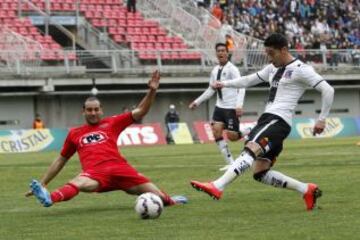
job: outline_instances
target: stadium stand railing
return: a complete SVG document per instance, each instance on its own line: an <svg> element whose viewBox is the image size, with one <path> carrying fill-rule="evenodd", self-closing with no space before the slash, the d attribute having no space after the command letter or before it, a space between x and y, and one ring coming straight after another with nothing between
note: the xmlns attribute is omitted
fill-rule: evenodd
<svg viewBox="0 0 360 240"><path fill-rule="evenodd" d="M220 22L205 9L195 7L190 0L173 1L169 0L144 0L138 1L137 5L141 12L128 13L123 0L22 0L14 2L13 0L3 0L0 4L0 26L7 25L13 31L40 44L42 48L40 52L41 63L57 61L59 65L66 68L66 74L78 70L72 66L84 66L85 72L110 72L114 73L125 72L132 73L138 71L143 72L156 66L163 70L186 71L190 72L207 71L217 62L214 49L216 42L224 40L224 36L230 29L224 29ZM54 12L72 14L76 13L77 19L82 16L87 20L77 26L77 39L79 45L84 45L85 51L73 51L75 40L70 50L64 49L50 36L42 34L31 22L28 18L17 18L24 11L34 11L45 17ZM235 51L232 57L232 61L243 70L258 69L268 62L262 49L262 41L230 30L235 42ZM338 65L344 65L346 69L353 69L351 62L357 63L358 49L323 51L318 50L295 53L301 57L325 69L334 68ZM91 37L95 38L85 44L80 44L81 39L85 40ZM38 72L33 69L28 71ZM161 27L167 25L167 29ZM69 37L74 39L73 34ZM22 10L17 13L18 9ZM100 62L104 64L96 64Z"/></svg>
<svg viewBox="0 0 360 240"><path fill-rule="evenodd" d="M43 49L40 43L29 38L23 36L13 31L5 26L0 26L0 72L7 72L19 74L26 74L32 69L36 68L40 66L42 61L41 54Z"/></svg>
<svg viewBox="0 0 360 240"><path fill-rule="evenodd" d="M194 50L188 49L186 50L181 50L180 53L175 50L146 50L140 53L133 50L85 50L76 52L77 57L73 64L78 67L65 65L66 61L62 67L66 69L65 73L54 67L40 70L38 68L29 66L26 72L18 74L37 76L39 74L49 73L46 76L51 76L55 75L59 72L63 74L79 74L79 68L82 74L102 73L117 74L127 74L140 75L146 73L150 73L155 68L160 69L163 73L185 75L201 75L208 74L214 65L207 65L205 60L198 61L189 57L194 53L198 53L198 49ZM299 52L292 50L292 54L310 64L321 72L331 71L334 74L359 74L360 67L359 50L347 49L345 50L306 50ZM242 73L249 72L253 72L262 68L264 66L252 65L245 58L238 62L234 62L239 68ZM130 61L136 62L139 57L138 54L144 54L150 58L142 60L149 62L146 64L135 64L131 65L128 61L124 61L124 58L130 58ZM178 59L173 59L173 55L177 56L186 52L186 57L190 58L179 62ZM96 64L91 64L99 61L99 57L110 64L100 67ZM246 50L248 55L256 55L261 54L257 51L252 51ZM201 53L213 52L213 49L201 49ZM0 56L8 56L9 52L2 50ZM68 52L73 53L65 50L64 59L69 58ZM18 50L16 56L22 56L22 52ZM200 58L207 58L206 54L201 54ZM4 57L2 57L0 62L4 63Z"/></svg>

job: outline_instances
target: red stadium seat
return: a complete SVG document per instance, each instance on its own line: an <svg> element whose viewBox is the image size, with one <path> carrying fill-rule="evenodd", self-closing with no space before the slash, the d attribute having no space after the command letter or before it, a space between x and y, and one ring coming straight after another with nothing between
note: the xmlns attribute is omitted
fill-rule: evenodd
<svg viewBox="0 0 360 240"><path fill-rule="evenodd" d="M166 43L166 41L163 45L165 50L166 49L168 49L166 50L171 49L171 44L170 43Z"/></svg>
<svg viewBox="0 0 360 240"><path fill-rule="evenodd" d="M115 42L119 43L124 42L125 39L124 39L122 35L114 35L113 38Z"/></svg>
<svg viewBox="0 0 360 240"><path fill-rule="evenodd" d="M151 42L155 43L156 41L156 39L154 35L148 35L148 41ZM143 34L144 34L144 33L143 32Z"/></svg>
<svg viewBox="0 0 360 240"><path fill-rule="evenodd" d="M149 50L155 50L154 45L153 43L147 42L146 45L146 49Z"/></svg>
<svg viewBox="0 0 360 240"><path fill-rule="evenodd" d="M155 45L155 49L160 50L164 49L163 48L163 44L160 42L156 42Z"/></svg>
<svg viewBox="0 0 360 240"><path fill-rule="evenodd" d="M172 58L170 53L166 52L162 52L161 55L161 59L164 60L171 60Z"/></svg>
<svg viewBox="0 0 360 240"><path fill-rule="evenodd" d="M145 50L146 48L146 47L145 43L140 43L142 42L138 43L138 49L141 50Z"/></svg>
<svg viewBox="0 0 360 240"><path fill-rule="evenodd" d="M114 19L109 19L108 22L108 26L117 26L117 21Z"/></svg>
<svg viewBox="0 0 360 240"><path fill-rule="evenodd" d="M118 34L118 28L114 27L109 27L108 29L108 33L111 35L115 35Z"/></svg>
<svg viewBox="0 0 360 240"><path fill-rule="evenodd" d="M53 39L50 35L46 35L45 37L44 35L44 39L45 43L53 43L54 40Z"/></svg>
<svg viewBox="0 0 360 240"><path fill-rule="evenodd" d="M140 42L148 42L148 37L145 35L139 35L140 37Z"/></svg>

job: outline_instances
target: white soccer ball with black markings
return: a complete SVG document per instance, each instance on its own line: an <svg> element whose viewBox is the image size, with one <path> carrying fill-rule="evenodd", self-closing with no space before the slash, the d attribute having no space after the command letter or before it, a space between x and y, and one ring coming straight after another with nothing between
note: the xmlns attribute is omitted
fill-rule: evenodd
<svg viewBox="0 0 360 240"><path fill-rule="evenodd" d="M161 214L163 210L163 202L160 197L153 193L148 192L148 193L141 194L136 200L135 206L135 210L141 219L153 219L158 218Z"/></svg>

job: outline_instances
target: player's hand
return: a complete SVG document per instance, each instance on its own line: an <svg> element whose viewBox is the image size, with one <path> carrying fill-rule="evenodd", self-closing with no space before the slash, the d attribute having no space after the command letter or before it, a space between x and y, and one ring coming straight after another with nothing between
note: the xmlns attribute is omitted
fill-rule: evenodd
<svg viewBox="0 0 360 240"><path fill-rule="evenodd" d="M194 109L198 106L197 105L195 102L191 102L193 103L190 103L188 107L189 107L189 109L193 110Z"/></svg>
<svg viewBox="0 0 360 240"><path fill-rule="evenodd" d="M210 84L210 86L214 89L220 89L224 87L224 84L220 81L216 81Z"/></svg>
<svg viewBox="0 0 360 240"><path fill-rule="evenodd" d="M243 114L243 109L241 108L235 108L236 114L236 115L238 118L242 116Z"/></svg>
<svg viewBox="0 0 360 240"><path fill-rule="evenodd" d="M153 90L155 90L159 88L160 74L159 70L155 70L152 74L152 76L148 83L148 87Z"/></svg>
<svg viewBox="0 0 360 240"><path fill-rule="evenodd" d="M313 129L313 136L317 135L315 134L320 134L324 131L326 124L324 120L318 120L315 124L315 125Z"/></svg>

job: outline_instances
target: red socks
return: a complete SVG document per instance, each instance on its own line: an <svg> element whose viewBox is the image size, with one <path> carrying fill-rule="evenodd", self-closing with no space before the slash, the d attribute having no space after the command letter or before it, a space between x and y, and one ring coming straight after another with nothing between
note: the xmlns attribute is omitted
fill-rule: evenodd
<svg viewBox="0 0 360 240"><path fill-rule="evenodd" d="M79 191L78 187L71 183L67 183L67 184L51 193L51 199L53 203L59 202L62 201L66 201L71 199L76 196L79 192Z"/></svg>
<svg viewBox="0 0 360 240"><path fill-rule="evenodd" d="M173 200L171 198L169 195L162 191L162 193L161 191L162 195L161 197L163 201L165 207L166 206L171 206L176 204L177 203Z"/></svg>

